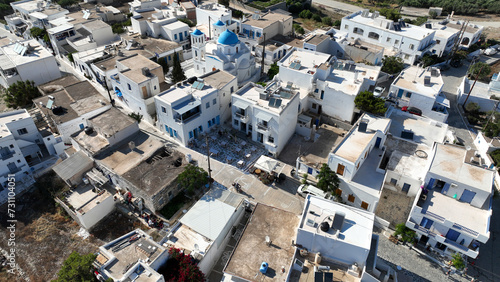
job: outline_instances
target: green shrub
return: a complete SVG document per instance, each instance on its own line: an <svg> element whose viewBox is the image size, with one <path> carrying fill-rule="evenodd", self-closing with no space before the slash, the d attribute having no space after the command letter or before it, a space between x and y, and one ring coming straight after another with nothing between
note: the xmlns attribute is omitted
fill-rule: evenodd
<svg viewBox="0 0 500 282"><path fill-rule="evenodd" d="M313 14L312 17L313 20L317 22L322 22L322 20L321 16L317 14Z"/></svg>

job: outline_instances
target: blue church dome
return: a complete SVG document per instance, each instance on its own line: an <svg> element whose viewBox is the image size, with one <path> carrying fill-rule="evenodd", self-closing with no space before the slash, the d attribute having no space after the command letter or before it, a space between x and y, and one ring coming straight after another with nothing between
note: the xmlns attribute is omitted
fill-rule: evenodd
<svg viewBox="0 0 500 282"><path fill-rule="evenodd" d="M203 31L202 33L199 29L196 29L190 34L198 36L200 35L203 35Z"/></svg>
<svg viewBox="0 0 500 282"><path fill-rule="evenodd" d="M213 24L216 26L225 26L225 24L221 21L219 20L215 23Z"/></svg>
<svg viewBox="0 0 500 282"><path fill-rule="evenodd" d="M220 34L220 35L218 39L218 43L226 45L233 45L239 42L238 36L233 32L228 30L225 31Z"/></svg>

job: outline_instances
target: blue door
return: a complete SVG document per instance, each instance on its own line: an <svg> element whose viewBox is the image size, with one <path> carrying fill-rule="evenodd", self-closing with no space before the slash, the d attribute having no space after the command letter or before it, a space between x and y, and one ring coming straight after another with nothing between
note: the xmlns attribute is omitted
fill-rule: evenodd
<svg viewBox="0 0 500 282"><path fill-rule="evenodd" d="M399 98L401 98L403 95L404 90L403 89L399 89L397 96Z"/></svg>
<svg viewBox="0 0 500 282"><path fill-rule="evenodd" d="M429 190L431 190L433 187L435 180L436 179L431 178L428 183L427 188Z"/></svg>
<svg viewBox="0 0 500 282"><path fill-rule="evenodd" d="M84 129L84 124L80 124L79 127L80 129Z"/></svg>
<svg viewBox="0 0 500 282"><path fill-rule="evenodd" d="M425 217L423 217L421 222L420 225L421 226L427 229L430 229L433 223L433 221Z"/></svg>
<svg viewBox="0 0 500 282"><path fill-rule="evenodd" d="M215 122L218 126L220 123L220 116L216 116L216 121Z"/></svg>
<svg viewBox="0 0 500 282"><path fill-rule="evenodd" d="M171 128L169 128L171 138L172 136L173 138L173 129Z"/></svg>
<svg viewBox="0 0 500 282"><path fill-rule="evenodd" d="M473 199L475 197L476 193L469 190L465 189L460 198L460 200L461 202L470 203Z"/></svg>
<svg viewBox="0 0 500 282"><path fill-rule="evenodd" d="M446 238L452 241L455 241L455 243L458 238L459 238L460 234L460 233L452 229L449 229L449 230L446 235Z"/></svg>
<svg viewBox="0 0 500 282"><path fill-rule="evenodd" d="M183 36L182 32L180 33L179 34L180 41L183 41Z"/></svg>
<svg viewBox="0 0 500 282"><path fill-rule="evenodd" d="M375 148L379 148L380 147L381 139L380 137L377 137L375 145Z"/></svg>
<svg viewBox="0 0 500 282"><path fill-rule="evenodd" d="M311 174L312 176L313 171L314 170L310 167L308 167L308 174Z"/></svg>

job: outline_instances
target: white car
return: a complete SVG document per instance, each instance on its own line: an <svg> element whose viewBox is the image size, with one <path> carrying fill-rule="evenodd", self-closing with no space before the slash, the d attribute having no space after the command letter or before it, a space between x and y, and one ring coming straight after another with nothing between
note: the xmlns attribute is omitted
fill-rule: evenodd
<svg viewBox="0 0 500 282"><path fill-rule="evenodd" d="M373 93L375 97L380 97L382 95L385 90L385 88L378 86L374 89Z"/></svg>

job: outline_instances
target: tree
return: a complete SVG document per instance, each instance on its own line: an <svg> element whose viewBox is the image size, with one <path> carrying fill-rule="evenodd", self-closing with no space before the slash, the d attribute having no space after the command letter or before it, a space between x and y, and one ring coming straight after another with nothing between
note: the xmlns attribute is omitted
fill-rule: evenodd
<svg viewBox="0 0 500 282"><path fill-rule="evenodd" d="M405 227L407 226L403 223L396 225L396 229L394 233L394 237L395 236L401 235L401 240L403 243L412 242L414 241L415 237L415 231L412 230L407 227Z"/></svg>
<svg viewBox="0 0 500 282"><path fill-rule="evenodd" d="M178 53L177 53L173 55L173 65L172 74L172 79L174 83L185 80L186 78L184 71L181 66Z"/></svg>
<svg viewBox="0 0 500 282"><path fill-rule="evenodd" d="M299 17L307 19L310 19L312 16L313 15L311 11L309 10L303 10L299 13Z"/></svg>
<svg viewBox="0 0 500 282"><path fill-rule="evenodd" d="M392 20L395 22L399 20L401 17L401 15L398 10L389 8L383 8L379 10L380 14L381 15L386 17L387 19Z"/></svg>
<svg viewBox="0 0 500 282"><path fill-rule="evenodd" d="M452 255L452 264L456 269L461 270L466 267L463 259L460 253L454 253L456 254Z"/></svg>
<svg viewBox="0 0 500 282"><path fill-rule="evenodd" d="M199 282L205 282L205 277L203 273L199 268L191 256L183 253L180 249L174 248L170 248L168 252L170 255L168 260L164 264L159 267L158 272L164 276L165 281L182 282L190 282L194 281Z"/></svg>
<svg viewBox="0 0 500 282"><path fill-rule="evenodd" d="M321 16L317 14L313 14L312 17L313 20L317 22L322 22L322 20Z"/></svg>
<svg viewBox="0 0 500 282"><path fill-rule="evenodd" d="M208 183L208 173L204 170L202 168L198 167L188 164L183 172L179 174L177 179L182 188L187 189L188 193L193 194L195 190L199 189L199 188Z"/></svg>
<svg viewBox="0 0 500 282"><path fill-rule="evenodd" d="M404 63L402 59L398 57L390 56L386 56L382 59L383 65L381 71L382 71L389 74L396 74L400 72L404 69Z"/></svg>
<svg viewBox="0 0 500 282"><path fill-rule="evenodd" d="M354 101L357 108L363 111L368 112L374 114L384 114L387 109L385 106L385 102L384 99L380 98L374 96L372 92L368 91L363 91L356 96Z"/></svg>
<svg viewBox="0 0 500 282"><path fill-rule="evenodd" d="M77 4L78 2L78 0L61 0L57 2L60 6L65 7L71 6Z"/></svg>
<svg viewBox="0 0 500 282"><path fill-rule="evenodd" d="M37 87L35 87L34 81L27 80L25 81L18 81L8 87L7 89L3 90L3 98L8 107L13 108L24 107L32 104L32 100L40 96L41 95Z"/></svg>
<svg viewBox="0 0 500 282"><path fill-rule="evenodd" d="M293 26L296 33L300 34L301 35L305 33L305 31L303 27L297 24L294 24Z"/></svg>
<svg viewBox="0 0 500 282"><path fill-rule="evenodd" d="M329 17L323 17L322 20L322 22L324 25L331 26L333 25L332 19Z"/></svg>
<svg viewBox="0 0 500 282"><path fill-rule="evenodd" d="M169 71L169 67L168 63L166 59L166 57L163 57L158 59L158 64L162 66L163 71L166 76Z"/></svg>
<svg viewBox="0 0 500 282"><path fill-rule="evenodd" d="M274 76L278 74L279 72L279 65L278 67L277 63L273 63L270 67L268 71L268 77L270 80L274 78Z"/></svg>
<svg viewBox="0 0 500 282"><path fill-rule="evenodd" d="M429 10L429 15L432 19L436 19L438 15L437 11L433 10L431 10L430 12Z"/></svg>
<svg viewBox="0 0 500 282"><path fill-rule="evenodd" d="M327 164L323 164L320 169L320 171L316 176L317 181L318 179L317 186L317 187L324 191L324 192L331 193L336 196L336 191L339 187L340 181L336 173L330 169L330 168Z"/></svg>
<svg viewBox="0 0 500 282"><path fill-rule="evenodd" d="M466 111L472 113L478 113L480 109L480 107L477 103L471 102L469 102L465 107Z"/></svg>
<svg viewBox="0 0 500 282"><path fill-rule="evenodd" d="M120 34L125 32L125 29L124 29L122 24L120 23L116 23L112 25L112 32L116 34Z"/></svg>
<svg viewBox="0 0 500 282"><path fill-rule="evenodd" d="M97 256L94 254L81 255L77 252L73 251L70 255L64 262L62 267L58 274L58 278L53 282L59 282L76 281L87 282L95 281L94 275L92 271L92 265L95 260Z"/></svg>
<svg viewBox="0 0 500 282"><path fill-rule="evenodd" d="M36 27L34 27L30 29L30 32L33 37L39 39L44 39L44 38L47 33L48 32L44 29Z"/></svg>
<svg viewBox="0 0 500 282"><path fill-rule="evenodd" d="M478 78L478 80L483 81L487 81L488 78L491 71L491 67L487 64L482 62L476 62L470 69L469 74L469 78L474 79Z"/></svg>

